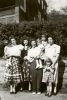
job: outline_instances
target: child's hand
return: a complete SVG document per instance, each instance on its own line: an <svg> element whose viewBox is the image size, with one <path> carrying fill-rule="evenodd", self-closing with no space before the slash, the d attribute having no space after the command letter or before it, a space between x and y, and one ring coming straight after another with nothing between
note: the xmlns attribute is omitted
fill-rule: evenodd
<svg viewBox="0 0 67 100"><path fill-rule="evenodd" d="M53 64L51 65L53 69L55 68L55 64Z"/></svg>
<svg viewBox="0 0 67 100"><path fill-rule="evenodd" d="M50 68L50 70L53 74L54 72L54 68Z"/></svg>
<svg viewBox="0 0 67 100"><path fill-rule="evenodd" d="M50 70L50 67L47 67L47 70Z"/></svg>
<svg viewBox="0 0 67 100"><path fill-rule="evenodd" d="M39 54L37 57L36 55L36 59L40 58Z"/></svg>

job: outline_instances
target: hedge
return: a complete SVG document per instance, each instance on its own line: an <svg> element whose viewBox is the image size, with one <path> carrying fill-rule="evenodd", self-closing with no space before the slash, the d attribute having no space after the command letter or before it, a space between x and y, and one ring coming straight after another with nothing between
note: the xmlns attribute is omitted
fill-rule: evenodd
<svg viewBox="0 0 67 100"><path fill-rule="evenodd" d="M2 49L4 46L3 40L7 39L10 37L8 36L14 35L17 40L18 43L22 42L22 41L24 37L24 36L28 37L29 41L31 38L37 39L36 38L41 36L41 34L45 34L47 37L52 36L54 38L55 42L61 46L61 55L63 56L67 56L67 22L62 22L50 21L47 21L43 22L22 22L19 24L8 24L6 25L0 24L0 56L3 56Z"/></svg>

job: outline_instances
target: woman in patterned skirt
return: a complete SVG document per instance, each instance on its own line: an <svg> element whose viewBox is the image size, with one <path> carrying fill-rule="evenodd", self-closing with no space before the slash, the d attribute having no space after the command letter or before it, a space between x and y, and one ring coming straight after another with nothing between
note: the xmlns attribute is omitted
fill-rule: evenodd
<svg viewBox="0 0 67 100"><path fill-rule="evenodd" d="M5 77L7 78L10 85L10 93L16 93L16 90L15 89L18 83L20 83L22 79L21 70L20 62L21 60L20 61L21 57L21 52L24 48L24 46L20 44L21 45L17 45L16 42L15 38L14 37L10 37L10 44L7 46L5 46L4 51L5 56L6 60L6 72Z"/></svg>

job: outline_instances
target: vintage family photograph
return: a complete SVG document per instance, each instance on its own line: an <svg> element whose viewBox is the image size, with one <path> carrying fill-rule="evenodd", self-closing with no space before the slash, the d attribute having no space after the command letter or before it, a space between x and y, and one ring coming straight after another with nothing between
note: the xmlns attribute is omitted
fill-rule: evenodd
<svg viewBox="0 0 67 100"><path fill-rule="evenodd" d="M0 100L67 100L67 0L0 0Z"/></svg>

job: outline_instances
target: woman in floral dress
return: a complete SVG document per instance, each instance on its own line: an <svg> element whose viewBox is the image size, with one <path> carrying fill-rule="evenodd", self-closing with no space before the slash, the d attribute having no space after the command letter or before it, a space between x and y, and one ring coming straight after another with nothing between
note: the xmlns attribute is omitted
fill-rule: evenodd
<svg viewBox="0 0 67 100"><path fill-rule="evenodd" d="M30 48L28 44L29 44L28 41L29 43L28 39L25 38L23 42L24 46L24 50L23 53L24 57L23 56L24 60L23 58L22 70L24 70L22 72L23 76L22 74L23 78L23 82L24 84L28 86L29 83L30 86L30 62L29 64L28 60L25 59L25 58L27 55L28 51ZM26 86L25 85L25 87L26 87ZM29 89L30 91L30 88ZM26 84L26 83L27 83L27 84Z"/></svg>
<svg viewBox="0 0 67 100"><path fill-rule="evenodd" d="M10 43L7 47L6 45L4 49L4 53L6 60L6 66L5 64L6 68L5 78L7 78L10 85L10 93L16 93L16 89L15 89L18 83L20 83L22 79L21 70L20 60L21 62L20 58L21 60L21 52L24 48L24 46L20 44L21 45L17 45L16 42L15 38L14 37L10 37Z"/></svg>

